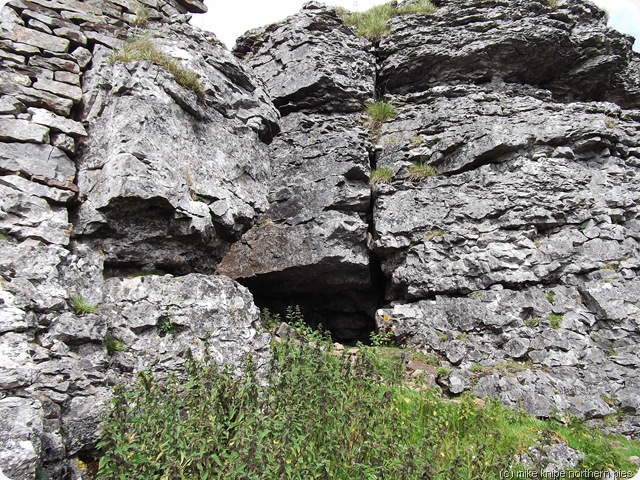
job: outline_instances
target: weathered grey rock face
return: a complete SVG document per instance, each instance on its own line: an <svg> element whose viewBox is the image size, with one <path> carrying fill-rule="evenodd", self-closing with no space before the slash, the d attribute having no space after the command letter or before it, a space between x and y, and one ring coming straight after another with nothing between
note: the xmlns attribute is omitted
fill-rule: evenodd
<svg viewBox="0 0 640 480"><path fill-rule="evenodd" d="M262 305L281 310L287 304L298 304L309 322L328 328L342 340L366 337L371 327L371 316L379 299L371 300L375 280L371 275L370 253L367 247L370 190L367 184L370 172L369 143L362 113L366 101L372 100L375 84L375 59L368 42L354 35L340 20L334 8L309 1L300 13L281 22L246 34L238 42L234 53L243 58L261 75L274 102L284 117L280 123L282 130L270 146L271 167L269 183L269 207L258 223L233 246L216 271L239 280L253 290Z"/></svg>
<svg viewBox="0 0 640 480"><path fill-rule="evenodd" d="M636 60L625 39L614 33L604 37L598 13L579 21L593 7L582 2L565 2L553 12L537 2L446 2L433 17L403 17L393 21L393 34L381 42L381 78L400 114L384 125L375 153L377 166L389 166L396 173L392 183L376 187L372 247L379 257L387 282L387 300L394 302L376 315L378 328L390 328L410 345L438 354L453 371L444 384L453 395L472 389L476 394L500 398L505 404L518 405L539 416L566 411L584 418L601 418L623 408L630 415L619 427L619 431L638 436L637 388L633 372L636 369L639 332L640 288L637 279L640 256L638 206L638 112L628 108L636 105L640 78L633 75ZM409 27L437 39L447 21L451 23L450 41L419 41L420 36L407 36ZM438 176L411 181L410 170L415 163L435 167ZM541 16L532 35L520 37L535 14ZM558 99L609 99L618 102L559 102ZM575 22L578 26L564 31L553 24L559 20ZM513 52L536 49L535 61ZM503 18L505 27L512 31L493 36L502 26L493 15ZM506 27L514 18L522 18L522 29ZM555 46L567 43L566 56L558 56ZM591 71L590 86L583 85L581 74ZM592 45L607 44L581 51L590 41ZM545 65L536 67L539 58Z"/></svg>
<svg viewBox="0 0 640 480"><path fill-rule="evenodd" d="M201 98L177 85L167 73L154 66L138 64L108 66L107 59L129 33L128 26L137 23L138 2L13 1L1 11L0 156L0 472L13 480L41 478L76 479L88 477L77 461L95 461L95 445L113 385L128 380L142 367L160 376L183 370L183 356L188 348L199 352L207 339L217 360L239 366L251 352L261 366L267 362L269 337L261 329L250 292L227 278L196 275L105 279L122 265L184 272L212 270L229 243L253 223L257 214L267 208L265 145L277 131L278 113L254 75L211 37L178 25L189 19L181 14L206 8L197 0L143 1L160 49L199 72L204 88ZM88 304L85 315L72 305L74 299Z"/></svg>
<svg viewBox="0 0 640 480"><path fill-rule="evenodd" d="M231 55L202 34L188 34L184 28L173 26L158 30L154 41L158 48L181 59L201 76L205 92L203 97L177 84L168 72L160 67L140 62L109 65L110 50L102 49L96 53L85 83L88 98L84 105L84 117L89 123L92 134L83 147L79 161L78 185L81 191L76 233L92 237L93 243L105 252L107 263L114 267L142 267L184 273L192 271L211 272L228 245L253 224L254 218L267 207L265 185L268 161L265 147L254 130L269 137L276 127L277 112L249 73Z"/></svg>
<svg viewBox="0 0 640 480"><path fill-rule="evenodd" d="M218 362L240 367L249 355L253 355L259 370L265 369L269 356L269 335L265 333L260 324L259 312L249 291L226 277L191 274L182 277L160 276L145 276L128 279L111 278L105 282L105 297L106 303L101 311L109 318L109 334L114 338L120 339L126 347L125 351L114 356L115 367L125 371L137 371L153 365L154 370L169 372L180 370L186 349L190 349L197 355L208 345L212 356Z"/></svg>
<svg viewBox="0 0 640 480"><path fill-rule="evenodd" d="M256 304L280 310L298 303L310 324L321 324L343 339L363 338L376 322L418 349L438 355L452 369L449 378L438 380L453 396L470 389L546 417L558 409L594 420L622 410L617 432L639 436L640 384L637 379L640 332L639 114L640 64L627 38L605 28L600 10L582 0L565 0L554 10L544 1L442 0L435 15L395 17L391 35L377 46L355 36L332 9L311 1L300 14L244 36L235 51L254 71L224 50L213 36L186 28L187 13L206 10L199 0L143 0L155 46L198 74L204 90L198 94L179 85L165 69L144 62L109 63L110 56L141 23L139 4L123 0L105 2L14 0L0 12L0 375L0 470L11 479L34 479L37 471L52 478L83 478L77 459L90 461L112 386L147 366L158 376L181 371L187 348L199 352L207 338L216 359L239 366L251 352L262 367L268 360L267 336L260 328ZM361 112L377 91L400 110L373 145ZM372 167L392 167L396 179L371 191L368 182ZM409 167L417 162L433 166L440 174L421 182L409 180ZM73 297L95 307L84 313L73 307Z"/></svg>
<svg viewBox="0 0 640 480"><path fill-rule="evenodd" d="M604 12L592 4L574 0L563 1L551 6L546 0L486 1L464 0L444 0L435 14L428 16L410 15L397 17L391 21L392 34L381 41L378 54L382 62L379 74L379 85L389 93L398 94L421 91L428 87L439 85L482 83L497 79L510 83L536 85L549 90L559 98L587 100L614 100L625 106L636 108L640 105L640 90L632 77L639 60L631 50L632 39L607 27Z"/></svg>
<svg viewBox="0 0 640 480"><path fill-rule="evenodd" d="M371 100L374 94L375 62L371 46L367 41L354 35L339 18L335 9L318 2L307 2L300 13L282 22L248 32L237 41L234 53L245 60L264 80L275 104L284 116L292 111L359 112L365 102Z"/></svg>
<svg viewBox="0 0 640 480"><path fill-rule="evenodd" d="M366 245L367 225L365 217L370 204L370 190L366 183L369 173L369 164L365 130L359 127L361 120L360 115L307 115L295 113L282 119L282 132L270 147L272 159L269 189L270 206L260 222L238 243L234 245L221 264L218 272L232 277L263 285L266 290L299 293L305 292L332 293L345 289L364 288L369 285L369 255ZM338 270L342 275L331 275Z"/></svg>
<svg viewBox="0 0 640 480"><path fill-rule="evenodd" d="M639 251L638 240L637 208L640 192L636 179L638 159L635 149L640 139L636 133L634 115L626 113L613 104L558 104L509 91L488 91L481 87L439 87L426 96L403 99L426 104L407 104L396 119L386 125L382 143L393 137L396 142L379 153L379 164L392 166L397 172L397 182L379 189L374 216L376 235L373 248L384 258L383 267L391 281L388 295L390 299L426 298L436 293L468 293L498 284L509 286L554 283L567 274L583 274L612 264L632 276ZM426 162L436 167L443 175L421 182L407 182L407 167L417 162Z"/></svg>

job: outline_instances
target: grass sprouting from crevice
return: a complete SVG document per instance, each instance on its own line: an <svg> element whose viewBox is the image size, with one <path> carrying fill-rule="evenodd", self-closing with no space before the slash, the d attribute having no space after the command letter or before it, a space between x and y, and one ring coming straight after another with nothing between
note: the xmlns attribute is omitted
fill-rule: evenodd
<svg viewBox="0 0 640 480"><path fill-rule="evenodd" d="M423 181L429 178L433 177L437 175L437 171L432 166L422 163L413 164L408 167L408 179L411 181Z"/></svg>
<svg viewBox="0 0 640 480"><path fill-rule="evenodd" d="M371 171L369 183L372 187L380 184L389 183L393 180L395 174L393 170L389 167L381 167Z"/></svg>
<svg viewBox="0 0 640 480"><path fill-rule="evenodd" d="M72 306L77 315L94 314L97 310L97 306L92 304L87 300L83 297L79 295L75 295L71 297Z"/></svg>
<svg viewBox="0 0 640 480"><path fill-rule="evenodd" d="M405 4L398 7L393 3L387 3L375 6L364 12L350 12L344 9L338 9L338 13L346 24L352 26L358 35L366 38L372 41L377 41L390 34L389 20L397 15L416 14L431 15L438 9L428 0L421 0L413 4Z"/></svg>
<svg viewBox="0 0 640 480"><path fill-rule="evenodd" d="M200 97L204 94L204 87L200 81L197 73L181 65L178 61L162 51L157 47L149 36L145 35L124 44L124 46L113 54L109 60L112 65L117 62L126 63L137 61L145 61L162 67L170 73L178 84L193 91Z"/></svg>

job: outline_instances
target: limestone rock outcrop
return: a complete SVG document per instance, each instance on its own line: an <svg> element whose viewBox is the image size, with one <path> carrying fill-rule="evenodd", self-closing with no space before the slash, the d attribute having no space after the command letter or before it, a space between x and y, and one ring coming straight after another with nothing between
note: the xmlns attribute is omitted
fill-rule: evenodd
<svg viewBox="0 0 640 480"><path fill-rule="evenodd" d="M390 34L376 43L360 38L333 7L309 1L299 14L241 37L232 55L213 36L188 26L189 14L207 10L201 0L12 0L0 12L0 328L0 472L11 479L90 478L84 469L98 457L94 447L113 387L149 367L154 375L180 374L188 348L197 353L207 344L217 361L240 367L249 354L264 368L269 358L269 337L260 325L259 307L280 311L297 304L307 320L345 341L365 340L374 329L393 332L400 342L437 357L451 372L437 381L451 396L470 391L520 406L541 417L564 411L594 421L617 414L616 432L639 437L640 268L640 55L631 51L632 39L608 28L602 12L586 0L439 0L434 15L399 15L390 21ZM118 61L114 54L142 37L156 49L154 60ZM376 99L392 103L399 113L378 128L366 119L365 104ZM390 182L368 185L373 171L384 166L394 173ZM437 175L419 179L410 173L417 166L430 166ZM175 77L176 70L191 77L191 86Z"/></svg>
<svg viewBox="0 0 640 480"><path fill-rule="evenodd" d="M214 37L187 27L188 13L207 9L199 0L89 2L38 0L13 0L1 10L0 157L0 472L13 480L41 478L64 479L90 478L85 467L96 460L95 445L114 384L131 381L139 370L149 369L156 377L181 372L187 348L198 354L207 345L218 361L240 367L249 354L264 368L269 357L269 335L264 332L251 293L228 278L194 272L212 273L224 253L268 206L265 184L269 168L266 146L278 129L278 113L255 74L224 49ZM151 41L159 51L199 77L203 89L197 93L182 86L164 68L144 62L113 62L114 52L142 31L143 22L152 33Z"/></svg>
<svg viewBox="0 0 640 480"><path fill-rule="evenodd" d="M366 243L361 235L349 240L359 248L368 247L373 289L368 292L369 306L387 304L376 312L377 329L390 330L404 343L440 357L453 373L440 383L453 395L469 390L518 405L541 417L563 410L584 418L603 418L619 409L627 413L618 431L638 436L637 386L632 373L638 366L638 259L640 255L638 220L638 129L639 55L631 50L633 39L607 28L604 13L588 2L442 0L433 15L398 15L389 22L391 34L361 50L376 55L376 95L395 106L399 113L371 135L369 169L391 168L395 178L372 188ZM297 193L291 185L299 170L306 174L300 185L315 179L332 161L333 131L325 129L324 156L314 154L320 142L306 143L309 133L300 117L311 123L335 105L327 91L342 99L345 70L340 60L316 63L338 38L346 45L339 55L361 58L350 52L355 43L336 19L336 10L310 2L299 15L244 36L234 51L263 76L286 125L294 114L305 139L278 136L271 148L286 138L289 152L306 145L323 166L301 161L271 181L270 211L275 216L247 233L222 261L221 270L267 296L284 291L309 295L304 282L311 282L316 291L342 281L350 288L352 262L328 267L313 239L342 263L345 256L328 229L312 230L312 238L292 232L290 225L308 219L312 205L323 205L312 187ZM410 174L416 166L431 166L437 175L419 180ZM291 67L313 76L313 95L306 88L312 81L288 75ZM307 42L300 40L300 25L310 30ZM319 40L329 46L323 51L310 50ZM333 67L332 80L319 78ZM275 154L274 165L288 158ZM352 106L343 100L339 112Z"/></svg>

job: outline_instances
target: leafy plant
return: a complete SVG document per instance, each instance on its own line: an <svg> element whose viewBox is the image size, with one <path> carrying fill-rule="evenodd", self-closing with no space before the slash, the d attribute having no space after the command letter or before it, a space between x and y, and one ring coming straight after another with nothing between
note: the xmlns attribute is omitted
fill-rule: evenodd
<svg viewBox="0 0 640 480"><path fill-rule="evenodd" d="M127 63L138 61L143 61L157 65L167 70L174 78L177 83L182 86L195 92L200 98L204 93L204 87L200 81L197 73L183 66L175 59L158 49L149 36L142 36L124 44L124 46L110 57L109 61L112 66L115 62Z"/></svg>
<svg viewBox="0 0 640 480"><path fill-rule="evenodd" d="M394 333L390 330L378 330L380 331L370 333L370 337L371 345L375 347L380 347L393 346L395 343L395 337Z"/></svg>
<svg viewBox="0 0 640 480"><path fill-rule="evenodd" d="M278 328L282 322L281 314L271 312L269 308L263 308L260 313L260 318L262 326L266 330L270 332L274 332Z"/></svg>
<svg viewBox="0 0 640 480"><path fill-rule="evenodd" d="M369 183L372 187L379 184L390 183L394 176L394 172L392 168L386 167L382 167L377 169L372 170L371 173Z"/></svg>
<svg viewBox="0 0 640 480"><path fill-rule="evenodd" d="M73 307L77 315L94 314L97 310L97 306L92 304L87 300L83 297L79 295L74 295L71 299Z"/></svg>
<svg viewBox="0 0 640 480"><path fill-rule="evenodd" d="M429 178L437 175L437 171L432 166L421 163L410 165L408 169L408 179L412 181L423 181Z"/></svg>
<svg viewBox="0 0 640 480"><path fill-rule="evenodd" d="M126 347L125 343L121 340L111 336L107 336L105 340L105 346L109 354L112 354L125 351Z"/></svg>
<svg viewBox="0 0 640 480"><path fill-rule="evenodd" d="M559 329L561 326L563 319L564 315L560 314L550 314L548 318L549 323L552 328L555 329Z"/></svg>
<svg viewBox="0 0 640 480"><path fill-rule="evenodd" d="M582 421L540 420L491 400L481 401L466 393L454 402L432 390L410 388L406 382L404 365L397 349L361 346L357 355L336 355L328 339L306 344L287 339L272 346L272 359L263 380L250 356L241 372L234 372L231 367L216 365L207 345L202 359L185 356L188 378L158 381L148 372L141 372L133 386L117 385L98 446L101 452L99 477L117 479L195 478L200 479L330 479L343 480L377 478L417 480L496 479L503 470L514 467L515 454L559 437L587 455L580 468L628 470L631 465L626 459L640 451L640 443L617 437L607 437L586 427ZM439 376L449 375L448 367L439 367Z"/></svg>
<svg viewBox="0 0 640 480"><path fill-rule="evenodd" d="M171 321L171 317L163 316L157 320L156 326L158 330L161 334L170 334L174 332L175 328L175 324Z"/></svg>

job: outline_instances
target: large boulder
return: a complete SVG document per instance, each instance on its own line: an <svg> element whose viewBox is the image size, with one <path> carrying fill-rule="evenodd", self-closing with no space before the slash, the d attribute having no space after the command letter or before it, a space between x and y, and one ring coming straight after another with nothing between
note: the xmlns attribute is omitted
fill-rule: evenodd
<svg viewBox="0 0 640 480"><path fill-rule="evenodd" d="M375 60L370 43L356 36L340 19L336 9L314 1L306 3L301 12L283 21L259 29L251 30L238 39L233 53L243 59L260 75L273 99L274 103L284 115L294 111L319 111L328 113L361 111L364 103L372 99L375 87Z"/></svg>
<svg viewBox="0 0 640 480"><path fill-rule="evenodd" d="M394 18L391 22L392 33L381 41L377 53L380 59L379 88L393 94L416 92L432 86L470 83L481 84L497 79L510 83L534 85L550 90L555 96L567 100L613 100L636 109L640 104L640 87L632 80L640 59L632 50L633 39L606 26L605 13L589 2L570 0L551 3L546 0L492 0L488 1L466 0L447 0L433 16L405 15Z"/></svg>
<svg viewBox="0 0 640 480"><path fill-rule="evenodd" d="M255 217L267 207L265 183L268 173L267 149L258 136L268 141L276 128L277 113L254 77L229 54L202 34L175 27L166 27L156 33L155 47L199 74L203 91L199 93L177 84L171 74L162 67L143 62L109 64L112 53L104 48L94 53L93 67L87 74L85 85L88 99L84 109L84 117L89 123L90 137L84 145L79 158L79 182L81 206L78 212L76 233L90 237L90 242L105 252L107 264L115 268L142 268L184 273L192 271L212 272L227 247L254 223Z"/></svg>

